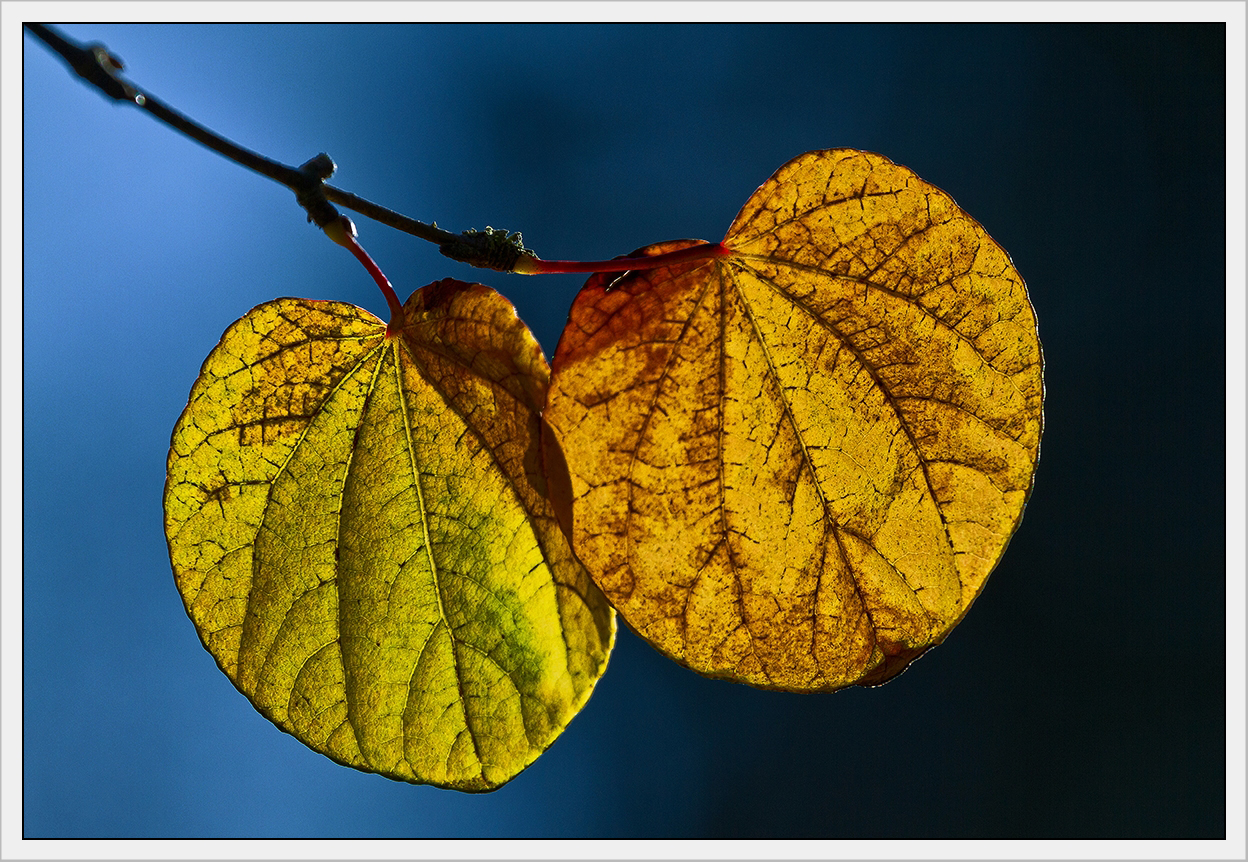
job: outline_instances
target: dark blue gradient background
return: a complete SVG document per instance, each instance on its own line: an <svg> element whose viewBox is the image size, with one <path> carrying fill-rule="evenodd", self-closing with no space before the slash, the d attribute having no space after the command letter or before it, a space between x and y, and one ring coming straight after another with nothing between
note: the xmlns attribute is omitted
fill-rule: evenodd
<svg viewBox="0 0 1248 862"><path fill-rule="evenodd" d="M495 794L472 796L401 784L338 766L276 730L236 692L200 645L173 586L162 528L161 497L169 435L203 359L228 325L258 303L285 295L347 300L384 315L384 300L357 262L307 224L289 192L86 87L32 37L25 36L24 828L26 837L188 836L1009 838L1222 837L1224 829L1224 27L1220 26L142 26L65 25L68 36L107 43L141 86L234 140L292 165L326 150L340 166L335 184L448 229L507 227L547 258L603 259L672 237L719 239L748 195L785 161L807 150L843 146L879 151L951 193L1009 252L1030 286L1047 358L1047 426L1035 491L1023 525L974 610L949 639L884 688L814 695L768 693L693 676L622 630L609 670L585 710L537 764ZM363 242L403 295L442 276L484 281L506 293L551 354L581 276L527 278L470 270L409 236L357 217Z"/></svg>

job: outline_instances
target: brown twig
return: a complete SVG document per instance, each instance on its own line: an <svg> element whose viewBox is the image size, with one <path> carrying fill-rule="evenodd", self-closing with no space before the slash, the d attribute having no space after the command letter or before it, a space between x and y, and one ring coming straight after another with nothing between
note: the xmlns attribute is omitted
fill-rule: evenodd
<svg viewBox="0 0 1248 862"><path fill-rule="evenodd" d="M298 168L283 164L232 142L181 113L120 75L125 65L101 43L78 44L45 25L26 23L24 27L62 57L74 72L109 98L133 104L196 141L235 162L290 188L313 221L323 228L340 216L331 204L336 203L374 220L438 245L444 255L473 266L511 272L522 254L532 254L523 246L520 234L487 227L484 231L471 230L456 234L419 221L326 183L335 168L332 160L323 152Z"/></svg>

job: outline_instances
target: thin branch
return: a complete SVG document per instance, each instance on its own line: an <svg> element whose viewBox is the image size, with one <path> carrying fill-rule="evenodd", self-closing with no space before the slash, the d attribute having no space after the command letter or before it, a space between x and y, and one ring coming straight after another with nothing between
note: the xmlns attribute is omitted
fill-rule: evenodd
<svg viewBox="0 0 1248 862"><path fill-rule="evenodd" d="M326 183L323 187L324 195L331 201L381 223L439 245L444 246L459 239L458 235L419 221Z"/></svg>
<svg viewBox="0 0 1248 862"><path fill-rule="evenodd" d="M78 44L45 25L26 23L24 27L62 57L75 73L112 99L133 104L196 141L235 162L290 188L313 221L323 228L340 218L331 201L387 225L438 245L444 255L473 266L511 272L522 257L535 258L523 245L521 235L487 227L484 231L471 230L455 234L406 216L324 182L334 171L333 161L323 153L298 168L283 164L234 143L184 115L119 75L125 65L100 43Z"/></svg>

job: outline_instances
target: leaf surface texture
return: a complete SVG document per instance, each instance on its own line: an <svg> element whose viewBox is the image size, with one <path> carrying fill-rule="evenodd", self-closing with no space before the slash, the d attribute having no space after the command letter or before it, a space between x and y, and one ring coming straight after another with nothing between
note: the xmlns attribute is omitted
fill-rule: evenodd
<svg viewBox="0 0 1248 862"><path fill-rule="evenodd" d="M946 194L881 156L850 149L808 152L784 166L750 198L726 233L723 257L615 276L594 275L576 298L557 351L546 413L570 466L570 529L575 550L626 622L664 654L701 673L767 688L808 691L883 682L948 634L970 608L1020 521L1038 458L1042 421L1042 355L1026 287L1006 252ZM655 255L695 244L680 240L647 247L634 255Z"/></svg>
<svg viewBox="0 0 1248 862"><path fill-rule="evenodd" d="M584 704L605 668L614 636L614 614L571 551L547 501L539 418L550 374L539 347L507 301L487 287L446 279L413 293L395 336L372 314L345 303L282 299L260 305L231 327L207 359L172 437L165 499L166 529L177 587L203 642L233 683L277 726L341 763L402 780L472 791L494 790L542 753Z"/></svg>

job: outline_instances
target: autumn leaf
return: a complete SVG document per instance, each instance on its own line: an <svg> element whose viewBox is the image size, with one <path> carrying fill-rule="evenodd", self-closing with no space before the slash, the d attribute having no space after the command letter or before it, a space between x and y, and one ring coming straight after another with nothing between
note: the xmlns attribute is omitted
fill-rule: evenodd
<svg viewBox="0 0 1248 862"><path fill-rule="evenodd" d="M206 361L173 434L165 496L166 530L177 585L202 641L232 682L278 727L340 763L397 779L471 791L492 790L519 773L550 745L585 702L605 668L614 636L614 613L572 555L547 501L538 421L550 373L539 347L507 301L487 287L447 279L420 289L405 304L399 336L366 311L343 303L282 299L260 305L230 327Z"/></svg>
<svg viewBox="0 0 1248 862"><path fill-rule="evenodd" d="M561 442L570 472L565 515L575 550L626 622L660 651L700 673L779 690L823 690L884 681L950 633L978 595L1020 521L1038 456L1042 422L1042 357L1026 288L1007 255L948 195L881 156L850 150L808 152L785 165L749 199L721 242L706 257L624 275L595 275L577 297L557 350L545 416ZM682 240L641 249L633 256L655 256L698 245Z"/></svg>

